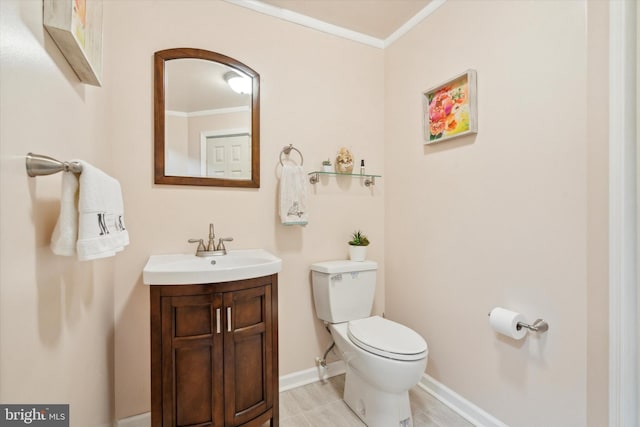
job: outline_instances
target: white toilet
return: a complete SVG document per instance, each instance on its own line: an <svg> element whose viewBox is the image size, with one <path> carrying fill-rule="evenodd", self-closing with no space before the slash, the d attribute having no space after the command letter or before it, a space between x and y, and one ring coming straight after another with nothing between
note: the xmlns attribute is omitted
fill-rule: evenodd
<svg viewBox="0 0 640 427"><path fill-rule="evenodd" d="M413 427L408 391L413 386L418 383L426 367L428 350L426 341L416 332L405 326L378 316L370 316L375 292L377 263L372 261L356 262L344 260L315 263L311 265L313 292L317 317L327 324L340 354L346 365L344 400L368 427Z"/></svg>

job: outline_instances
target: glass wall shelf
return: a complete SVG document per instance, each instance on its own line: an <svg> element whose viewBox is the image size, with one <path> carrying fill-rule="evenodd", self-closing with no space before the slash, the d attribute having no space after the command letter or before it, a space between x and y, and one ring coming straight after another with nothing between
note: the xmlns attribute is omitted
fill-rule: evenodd
<svg viewBox="0 0 640 427"><path fill-rule="evenodd" d="M381 175L351 173L326 172L324 171L314 171L308 173L310 183L314 184L319 183L320 175L337 176L345 176L350 177L365 178L364 183L366 187L370 186L375 185L375 178L381 178Z"/></svg>

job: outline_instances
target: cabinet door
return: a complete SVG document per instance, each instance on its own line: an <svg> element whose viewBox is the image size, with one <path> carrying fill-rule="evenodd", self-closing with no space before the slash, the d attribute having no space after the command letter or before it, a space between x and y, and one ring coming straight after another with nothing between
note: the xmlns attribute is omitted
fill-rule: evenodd
<svg viewBox="0 0 640 427"><path fill-rule="evenodd" d="M217 321L222 315L222 294L209 294L205 295L163 297L161 305L162 315L162 371L163 426L187 426L192 425L218 427L224 426L223 359L223 344L222 323Z"/></svg>
<svg viewBox="0 0 640 427"><path fill-rule="evenodd" d="M264 413L273 406L272 376L273 372L273 339L271 285L224 293L225 325L225 369L224 373L226 389L225 412L227 426L240 425Z"/></svg>

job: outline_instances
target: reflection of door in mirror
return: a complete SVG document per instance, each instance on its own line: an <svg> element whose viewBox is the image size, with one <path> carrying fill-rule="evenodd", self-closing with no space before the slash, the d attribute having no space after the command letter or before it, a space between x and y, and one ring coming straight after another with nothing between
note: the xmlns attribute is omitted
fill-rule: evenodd
<svg viewBox="0 0 640 427"><path fill-rule="evenodd" d="M249 77L238 71L234 71L228 66L214 62L194 59L176 59L167 62L165 66L166 91L165 130L165 171L167 175L181 176L212 177L231 179L251 179L250 169L250 154L245 155L244 159L249 161L249 165L244 165L242 175L228 168L216 168L214 173L208 173L206 168L201 168L201 164L207 164L206 154L207 150L201 151L201 135L218 133L225 134L224 128L244 128L245 142L250 142L251 109L251 97L249 92L237 93L228 85L225 76L230 74L250 81Z"/></svg>
<svg viewBox="0 0 640 427"><path fill-rule="evenodd" d="M167 184L218 185L224 186L259 187L259 76L251 69L231 58L214 52L184 48L156 52L156 99L155 183Z"/></svg>
<svg viewBox="0 0 640 427"><path fill-rule="evenodd" d="M202 134L201 145L201 166L200 170L203 175L214 177L227 177L231 179L249 179L251 174L250 134L245 130L232 130L220 132L206 132Z"/></svg>

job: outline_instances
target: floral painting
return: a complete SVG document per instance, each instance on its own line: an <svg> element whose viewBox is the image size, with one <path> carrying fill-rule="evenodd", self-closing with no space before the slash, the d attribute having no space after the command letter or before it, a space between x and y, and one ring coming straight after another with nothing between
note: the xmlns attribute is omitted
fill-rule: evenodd
<svg viewBox="0 0 640 427"><path fill-rule="evenodd" d="M423 97L424 133L426 144L438 142L464 135L477 132L477 106L476 83L476 73L474 69L468 71L452 79L425 92Z"/></svg>
<svg viewBox="0 0 640 427"><path fill-rule="evenodd" d="M74 0L73 6L72 17L72 31L81 47L84 49L85 47L86 14L86 0Z"/></svg>

